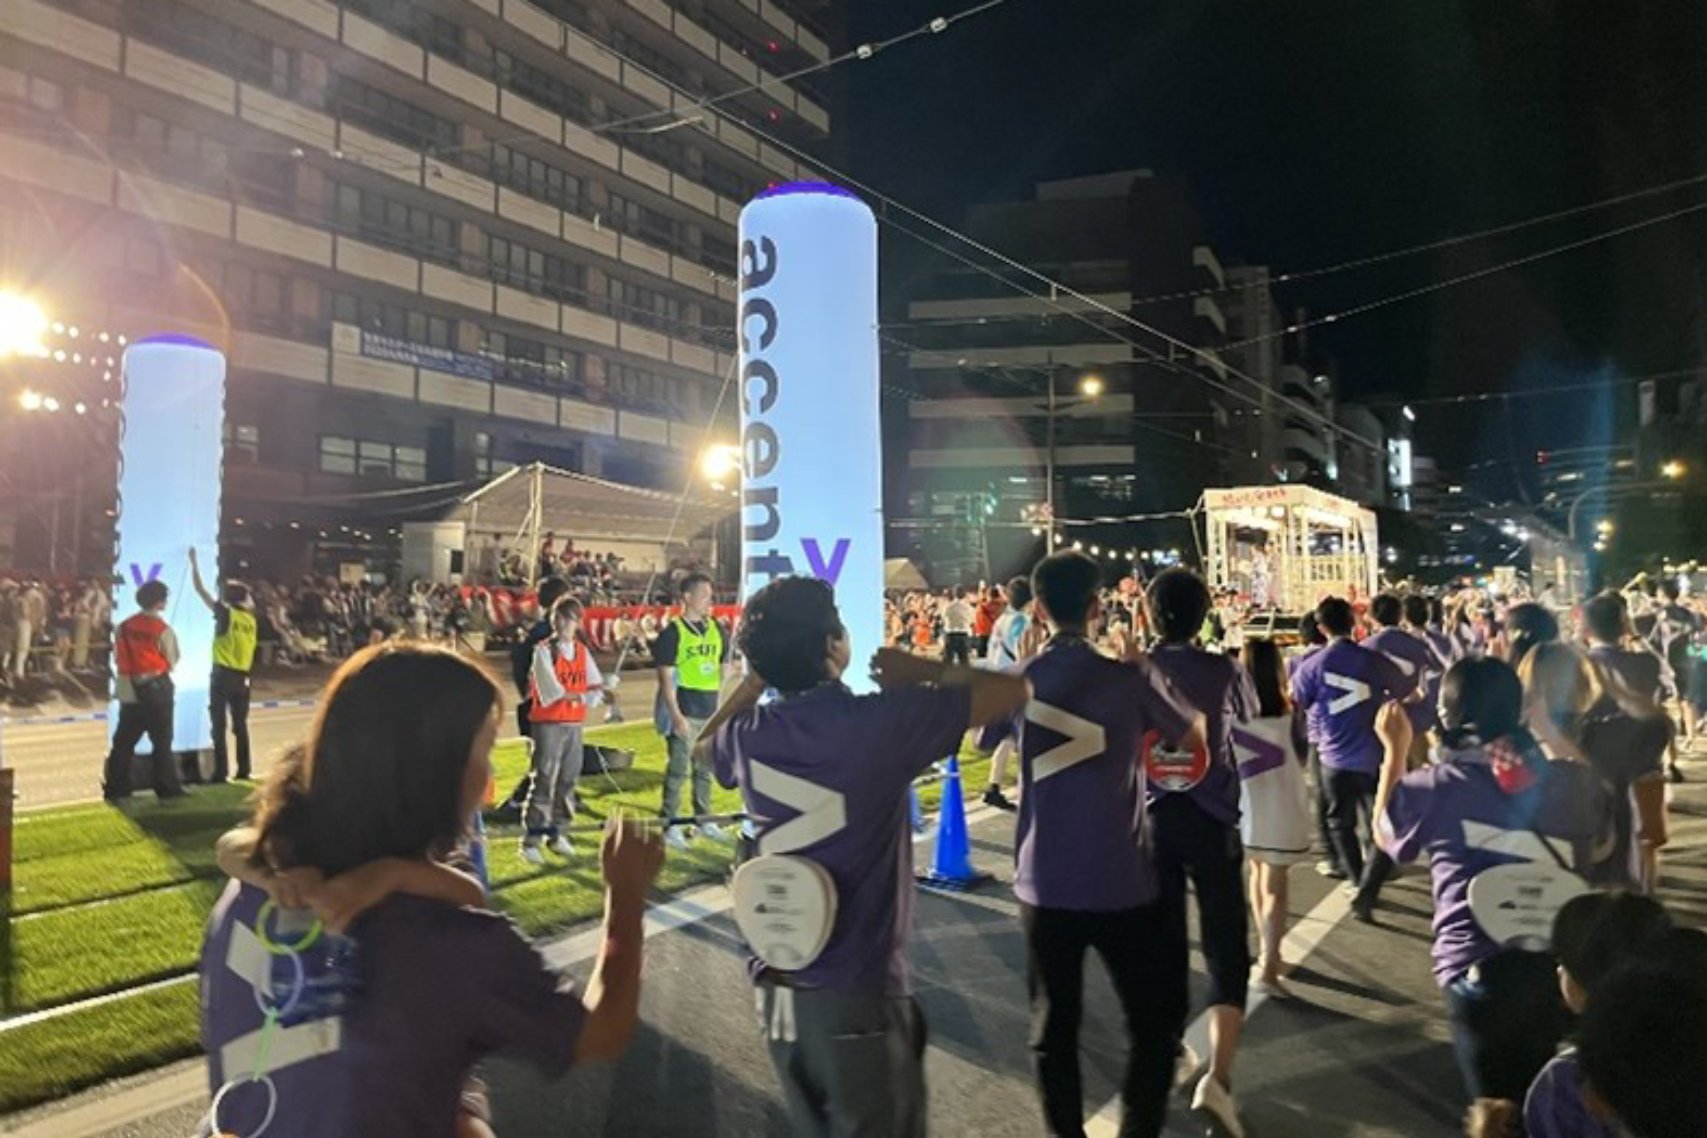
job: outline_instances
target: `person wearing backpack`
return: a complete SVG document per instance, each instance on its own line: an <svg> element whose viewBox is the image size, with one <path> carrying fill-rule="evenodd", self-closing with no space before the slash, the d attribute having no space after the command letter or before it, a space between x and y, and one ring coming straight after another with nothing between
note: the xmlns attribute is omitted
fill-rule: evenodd
<svg viewBox="0 0 1707 1138"><path fill-rule="evenodd" d="M1513 668L1496 658L1462 659L1445 674L1439 699L1442 736L1431 766L1406 774L1405 761L1411 742L1411 722L1399 703L1385 704L1376 721L1385 756L1376 797L1376 835L1396 863L1428 858L1433 896L1433 971L1445 997L1456 1060L1475 1116L1485 1116L1519 1102L1563 1038L1569 1019L1558 991L1550 939L1554 919L1562 903L1582 891L1614 848L1611 798L1592 769L1580 762L1547 758L1525 725L1523 687Z"/></svg>

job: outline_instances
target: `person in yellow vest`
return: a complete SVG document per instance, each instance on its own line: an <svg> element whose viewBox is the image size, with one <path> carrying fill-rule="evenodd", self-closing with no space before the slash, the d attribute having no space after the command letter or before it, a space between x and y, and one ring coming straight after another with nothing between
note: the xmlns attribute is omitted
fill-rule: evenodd
<svg viewBox="0 0 1707 1138"><path fill-rule="evenodd" d="M213 784L226 783L229 773L226 731L228 715L236 746L236 779L251 779L251 749L248 722L251 694L251 674L258 638L258 626L251 593L244 584L230 580L223 585L224 599L218 601L208 590L200 574L196 551L192 546L189 555L194 590L215 616L216 631L213 643L213 666L209 690L214 759Z"/></svg>
<svg viewBox="0 0 1707 1138"><path fill-rule="evenodd" d="M711 769L693 758L693 745L704 723L717 709L724 669L729 655L729 638L711 614L713 590L711 578L699 572L683 577L679 590L683 608L681 614L666 625L653 643L653 655L659 683L654 725L666 741L668 761L662 793L662 816L667 819L678 817L682 786L692 774L692 804L695 817L711 814ZM665 842L673 848L687 849L686 826L672 825L665 832ZM715 841L729 841L728 835L713 822L698 825L699 835Z"/></svg>
<svg viewBox="0 0 1707 1138"><path fill-rule="evenodd" d="M130 797L135 746L146 733L150 741L153 784L157 798L163 801L184 795L172 749L174 696L171 672L180 657L176 636L162 617L170 593L166 585L158 580L148 580L134 594L139 611L118 624L114 636L115 693L121 707L105 763L103 797L111 803Z"/></svg>
<svg viewBox="0 0 1707 1138"><path fill-rule="evenodd" d="M523 860L533 865L543 865L542 844L561 857L573 856L573 847L562 829L574 812L574 789L582 768L584 753L583 730L587 709L603 700L603 679L595 661L579 635L583 614L582 604L574 597L562 597L553 605L550 616L553 634L535 646L529 681L532 758L531 784L524 809L525 830L520 853Z"/></svg>

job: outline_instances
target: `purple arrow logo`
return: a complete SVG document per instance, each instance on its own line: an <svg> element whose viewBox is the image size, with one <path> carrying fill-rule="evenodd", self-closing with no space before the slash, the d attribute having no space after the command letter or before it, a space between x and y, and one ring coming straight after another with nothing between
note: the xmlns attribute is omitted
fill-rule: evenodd
<svg viewBox="0 0 1707 1138"><path fill-rule="evenodd" d="M1235 726L1232 737L1236 752L1240 757L1238 772L1242 779L1250 779L1278 768L1285 763L1285 750L1278 745Z"/></svg>
<svg viewBox="0 0 1707 1138"><path fill-rule="evenodd" d="M146 577L142 574L140 567L137 563L130 563L129 570L132 581L136 587L141 587L144 583L158 579L162 569L162 564L157 562L151 564Z"/></svg>
<svg viewBox="0 0 1707 1138"><path fill-rule="evenodd" d="M837 539L828 563L825 563L823 552L816 538L803 538L801 544L813 576L835 586L844 565L851 541L846 538Z"/></svg>

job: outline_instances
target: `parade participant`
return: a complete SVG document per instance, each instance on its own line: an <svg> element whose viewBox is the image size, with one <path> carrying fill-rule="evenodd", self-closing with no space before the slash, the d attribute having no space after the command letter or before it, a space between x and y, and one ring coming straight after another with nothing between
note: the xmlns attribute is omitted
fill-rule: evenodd
<svg viewBox="0 0 1707 1138"><path fill-rule="evenodd" d="M1674 926L1664 907L1649 898L1625 893L1587 893L1572 899L1559 910L1551 941L1559 962L1558 973L1561 996L1572 1015L1582 1016L1600 985L1622 965L1643 958ZM1621 1138L1617 1130L1596 1115L1587 1095L1575 1047L1570 1047L1550 1061L1531 1084L1523 1104L1524 1138Z"/></svg>
<svg viewBox="0 0 1707 1138"><path fill-rule="evenodd" d="M251 690L250 678L258 637L258 625L253 612L253 599L246 585L232 580L225 583L223 600L216 600L206 586L200 573L196 549L190 547L189 560L194 590L215 616L215 635L213 645L213 669L210 682L210 713L214 755L213 784L225 783L230 772L226 736L227 715L236 744L236 778L243 781L251 777L251 747L248 723Z"/></svg>
<svg viewBox="0 0 1707 1138"><path fill-rule="evenodd" d="M1332 837L1328 821L1328 804L1325 772L1320 760L1319 741L1316 731L1314 717L1291 697L1291 680L1299 665L1327 645L1327 639L1311 610L1300 618L1298 636L1302 648L1286 658L1287 693L1295 715L1303 720L1308 747L1308 765L1310 780L1314 788L1312 803L1317 830L1317 841L1324 856L1315 865L1316 872L1321 876L1337 880L1347 879L1348 873L1340 862L1337 846Z"/></svg>
<svg viewBox="0 0 1707 1138"><path fill-rule="evenodd" d="M944 639L944 661L952 665L969 666L971 661L971 640L975 614L970 598L972 590L960 587L941 613Z"/></svg>
<svg viewBox="0 0 1707 1138"><path fill-rule="evenodd" d="M1328 597L1316 609L1316 621L1330 643L1294 669L1291 690L1293 702L1306 710L1324 771L1330 835L1342 865L1358 888L1352 911L1359 920L1370 922L1388 868L1373 846L1368 858L1359 828L1360 819L1370 817L1382 761L1382 744L1375 732L1375 715L1384 701L1410 698L1414 685L1387 658L1351 641L1356 616L1347 600Z"/></svg>
<svg viewBox="0 0 1707 1138"><path fill-rule="evenodd" d="M677 818L683 785L692 779L692 808L696 818L711 814L711 770L693 757L694 743L705 723L716 710L730 644L725 631L711 615L713 585L710 577L698 572L683 576L678 590L683 612L662 629L653 644L654 665L659 679L653 723L666 742L667 767L662 789L661 812L664 819ZM673 848L688 849L687 827L673 824L665 832L665 842ZM714 841L728 841L728 836L716 823L698 824L698 835Z"/></svg>
<svg viewBox="0 0 1707 1138"><path fill-rule="evenodd" d="M1550 756L1588 762L1612 792L1616 839L1614 853L1608 864L1608 880L1647 892L1656 881L1658 850L1668 842L1663 761L1672 726L1662 711L1603 685L1599 669L1576 648L1556 642L1538 645L1526 655L1518 670L1526 696L1526 724Z"/></svg>
<svg viewBox="0 0 1707 1138"><path fill-rule="evenodd" d="M1281 653L1273 640L1253 639L1245 643L1241 659L1254 684L1257 717L1233 728L1233 740L1242 757L1240 764L1240 836L1250 861L1249 897L1259 936L1258 987L1270 994L1288 995L1282 977L1287 967L1281 955L1289 904L1288 875L1291 866L1309 857L1311 824L1304 770L1307 741L1303 716L1294 711L1286 695L1287 681Z"/></svg>
<svg viewBox="0 0 1707 1138"><path fill-rule="evenodd" d="M1448 629L1445 605L1439 597L1426 598L1414 593L1405 598L1405 618L1414 633L1424 638L1434 650L1443 672L1462 655L1462 648ZM1438 678L1427 698L1429 706L1433 707L1438 689Z"/></svg>
<svg viewBox="0 0 1707 1138"><path fill-rule="evenodd" d="M1034 692L1020 729L1023 791L1019 809L1014 890L1021 903L1033 1024L1031 1039L1047 1134L1082 1136L1084 1109L1078 1050L1087 949L1101 956L1124 1011L1129 1049L1122 1088L1123 1136L1160 1135L1188 1006L1184 894L1163 889L1150 848L1143 774L1134 759L1152 732L1200 749L1204 725L1154 666L1140 656L1121 663L1100 654L1087 638L1098 614L1099 565L1083 554L1067 552L1045 558L1032 575L1038 617L1052 633L1042 651L1023 666Z"/></svg>
<svg viewBox="0 0 1707 1138"><path fill-rule="evenodd" d="M1576 1033L1577 1055L1586 1089L1598 1114L1622 1127L1622 1138L1697 1138L1707 1115L1707 1083L1700 1074L1707 1066L1707 1034L1701 1030L1707 1019L1707 937L1695 929L1673 929L1651 952L1651 958L1632 963L1606 978L1590 1000Z"/></svg>
<svg viewBox="0 0 1707 1138"><path fill-rule="evenodd" d="M974 615L974 651L981 660L989 653L990 639L995 623L1007 607L999 589L993 586L983 589Z"/></svg>
<svg viewBox="0 0 1707 1138"><path fill-rule="evenodd" d="M1026 659L1028 645L1035 640L1031 611L1033 592L1030 580L1024 577L1013 577L1004 589L1009 608L994 622L984 666L994 670L1014 669ZM1002 810L1015 811L1016 805L1004 794L1008 766L1018 746L1012 722L1002 721L991 725L980 733L976 746L979 752L992 755L988 785L982 799L985 804Z"/></svg>
<svg viewBox="0 0 1707 1138"><path fill-rule="evenodd" d="M150 744L153 788L159 801L185 795L172 749L174 722L174 691L171 674L180 656L176 635L162 617L170 593L164 583L151 579L136 589L135 599L139 611L118 624L114 637L115 694L121 708L105 764L103 798L113 803L131 795L135 745L146 734Z"/></svg>
<svg viewBox="0 0 1707 1138"><path fill-rule="evenodd" d="M518 732L524 737L530 737L532 728L532 708L531 677L535 651L538 645L548 640L553 634L550 615L555 602L569 592L569 585L562 577L551 576L538 581L535 595L539 616L520 641L511 649L510 658L512 676L519 698L516 708ZM531 789L531 774L522 777L499 810L517 816L524 808Z"/></svg>
<svg viewBox="0 0 1707 1138"><path fill-rule="evenodd" d="M1679 743L1686 746L1693 742L1697 731L1695 704L1691 698L1690 682L1692 675L1690 650L1703 631L1703 618L1681 602L1682 590L1676 578L1666 578L1659 583L1659 599L1653 636L1654 647L1666 661L1670 670L1682 725Z"/></svg>
<svg viewBox="0 0 1707 1138"><path fill-rule="evenodd" d="M1618 689L1639 702L1663 709L1666 696L1665 674L1667 667L1665 660L1634 636L1627 603L1622 595L1606 590L1583 605L1582 617L1591 659L1600 667L1609 689ZM1676 750L1674 742L1667 751L1667 775L1674 782L1685 781L1676 759ZM1625 644L1635 644L1641 647L1626 648Z"/></svg>
<svg viewBox="0 0 1707 1138"><path fill-rule="evenodd" d="M1207 722L1206 743L1194 747L1164 731L1146 740L1144 751L1148 798L1163 902L1184 909L1188 879L1197 899L1200 939L1209 977L1208 991L1210 1064L1194 1091L1193 1109L1213 1119L1233 1138L1244 1134L1231 1088L1233 1060L1242 1031L1251 969L1242 848L1239 835L1240 787L1232 729L1253 716L1259 702L1250 676L1235 659L1195 647L1192 641L1204 631L1212 602L1208 587L1193 571L1172 567L1153 579L1146 595L1150 622L1160 640L1151 657L1152 665Z"/></svg>
<svg viewBox="0 0 1707 1138"><path fill-rule="evenodd" d="M1515 672L1501 660L1460 660L1443 679L1440 703L1442 745L1432 766L1404 773L1412 728L1401 706L1384 704L1378 726L1385 754L1375 808L1377 836L1387 852L1401 864L1427 856L1432 880L1434 974L1445 994L1456 1059L1473 1108L1488 1114L1487 1101L1517 1103L1562 1039L1568 1018L1557 992L1553 957L1545 948L1559 903L1587 887L1586 882L1611 851L1612 833L1609 798L1598 778L1585 763L1546 759L1523 724L1523 689Z"/></svg>
<svg viewBox="0 0 1707 1138"><path fill-rule="evenodd" d="M1404 603L1394 594L1382 593L1371 601L1370 614L1378 628L1362 645L1385 656L1413 686L1405 705L1411 719L1415 741L1409 763L1412 769L1423 764L1427 755L1427 732L1435 723L1435 707L1424 698L1429 688L1429 678L1432 672L1443 670L1433 649L1421 638L1402 627Z"/></svg>
<svg viewBox="0 0 1707 1138"><path fill-rule="evenodd" d="M603 679L591 654L579 637L584 608L576 598L564 596L557 601L550 614L554 636L536 646L530 678L530 715L532 732L531 785L524 812L525 831L520 850L521 859L533 865L543 864L540 846L545 842L553 853L563 857L573 856L573 846L563 830L576 811L575 787L583 765L583 730L587 709L602 700Z"/></svg>
<svg viewBox="0 0 1707 1138"><path fill-rule="evenodd" d="M1507 614L1507 636L1503 657L1513 668L1517 668L1527 654L1540 644L1557 642L1560 637L1560 628L1557 619L1551 611L1538 603L1522 603L1512 607Z"/></svg>
<svg viewBox="0 0 1707 1138"><path fill-rule="evenodd" d="M202 1032L216 1104L210 1130L253 1135L270 1116L267 1133L285 1138L451 1135L466 1077L476 1061L491 1053L515 1053L554 1073L589 1060L614 1058L624 1052L637 1024L645 897L661 861L661 847L636 827L612 822L602 856L606 895L603 947L584 994L553 970L507 918L395 892L351 922L338 964L308 914L281 911L255 886L232 882L214 909L202 954ZM312 869L327 883L388 858L424 864L456 843L485 792L501 709L500 693L478 667L443 649L403 641L363 649L338 669L328 686L300 761L275 765L263 786L253 818L256 862L274 875ZM295 967L315 970L311 984L291 979Z"/></svg>
<svg viewBox="0 0 1707 1138"><path fill-rule="evenodd" d="M848 638L827 582L786 576L767 585L746 601L739 644L752 673L707 722L695 758L709 761L724 787L740 787L746 811L756 820L756 858L742 865L734 882L737 920L757 958L752 964L762 1022L795 1135L913 1137L925 1134L924 1023L910 986L905 952L912 923L913 893L907 795L912 780L941 756L955 752L966 729L1012 717L1024 706L1030 688L1021 676L953 667L886 647L871 662L880 693L856 696L840 680L849 662ZM750 884L767 882L790 892L792 920L772 922L743 899ZM758 706L767 687L780 698Z"/></svg>

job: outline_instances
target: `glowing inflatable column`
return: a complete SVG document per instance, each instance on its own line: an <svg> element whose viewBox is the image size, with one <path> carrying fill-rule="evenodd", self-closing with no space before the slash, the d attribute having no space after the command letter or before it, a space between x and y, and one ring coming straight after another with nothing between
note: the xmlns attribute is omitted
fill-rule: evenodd
<svg viewBox="0 0 1707 1138"><path fill-rule="evenodd" d="M740 217L740 393L743 477L743 587L747 596L782 574L811 575L831 582L850 635L854 663L848 678L856 688L869 687L864 660L882 644L884 543L877 323L877 242L875 218L865 204L843 189L823 184L790 184L765 192L746 206Z"/></svg>
<svg viewBox="0 0 1707 1138"><path fill-rule="evenodd" d="M182 656L172 675L176 690L173 747L181 752L210 748L208 697L214 618L194 592L189 575L188 549L195 545L209 589L218 590L217 562L226 361L220 351L194 338L166 335L131 343L124 353L114 608L114 624L136 611L134 593L141 583L157 577L171 592L164 618L175 632ZM109 734L118 721L115 707L108 718Z"/></svg>

